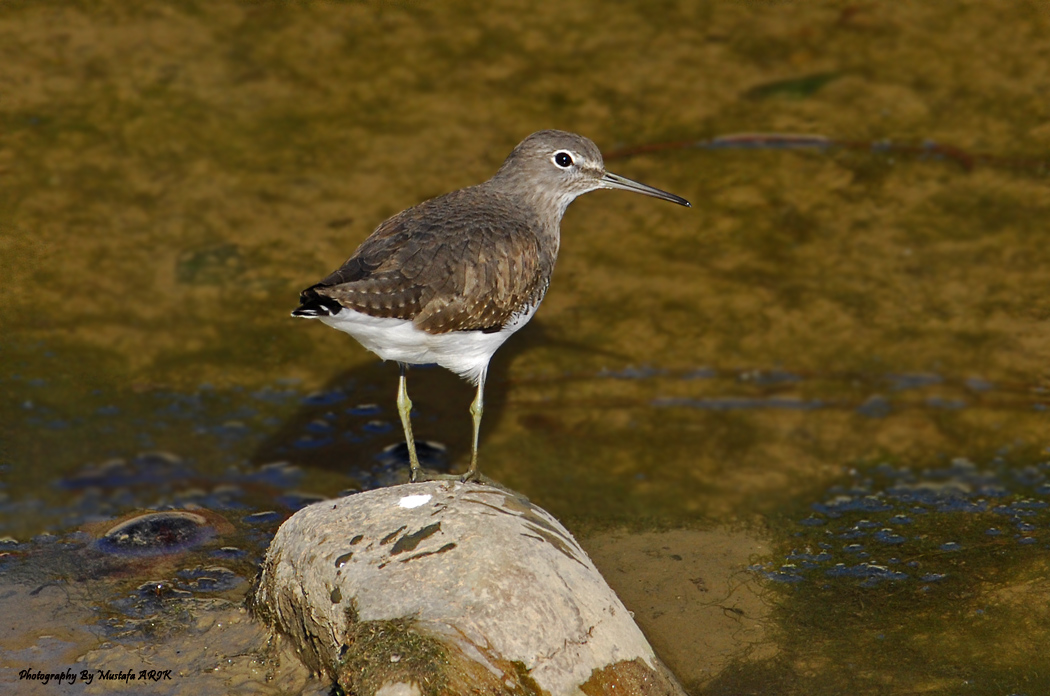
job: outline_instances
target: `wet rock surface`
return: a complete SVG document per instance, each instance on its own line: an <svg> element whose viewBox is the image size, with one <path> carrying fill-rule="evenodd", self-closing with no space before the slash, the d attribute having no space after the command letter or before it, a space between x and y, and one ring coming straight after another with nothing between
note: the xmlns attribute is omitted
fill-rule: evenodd
<svg viewBox="0 0 1050 696"><path fill-rule="evenodd" d="M555 519L517 494L493 487L455 482L427 482L371 491L304 508L281 527L270 548L252 602L256 614L288 638L310 667L335 680L347 693L372 694L427 684L427 693L466 693L479 688L491 693L601 694L606 693L685 694L651 649L629 613L570 534Z"/></svg>

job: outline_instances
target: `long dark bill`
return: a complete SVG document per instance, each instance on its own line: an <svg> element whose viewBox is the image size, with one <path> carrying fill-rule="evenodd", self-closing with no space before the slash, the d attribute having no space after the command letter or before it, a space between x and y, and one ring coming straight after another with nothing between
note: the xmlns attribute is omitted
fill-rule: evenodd
<svg viewBox="0 0 1050 696"><path fill-rule="evenodd" d="M675 195L624 177L606 171L600 180L602 188L625 190L643 194L675 203L691 208L691 204L685 199Z"/></svg>

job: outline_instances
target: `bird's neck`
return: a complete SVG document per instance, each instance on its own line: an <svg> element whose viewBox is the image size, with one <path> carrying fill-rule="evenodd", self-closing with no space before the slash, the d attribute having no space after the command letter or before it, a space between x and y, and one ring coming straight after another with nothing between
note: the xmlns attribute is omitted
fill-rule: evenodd
<svg viewBox="0 0 1050 696"><path fill-rule="evenodd" d="M561 220L569 204L578 196L574 193L554 192L537 187L518 171L502 169L493 178L481 185L506 196L514 198L533 213L540 222L545 230L557 237Z"/></svg>

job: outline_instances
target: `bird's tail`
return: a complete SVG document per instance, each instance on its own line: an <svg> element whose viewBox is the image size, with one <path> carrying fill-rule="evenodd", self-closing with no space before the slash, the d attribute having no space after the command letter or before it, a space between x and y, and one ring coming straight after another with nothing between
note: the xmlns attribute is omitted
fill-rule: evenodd
<svg viewBox="0 0 1050 696"><path fill-rule="evenodd" d="M307 289L302 292L300 296L300 306L292 312L292 316L307 318L315 318L336 315L343 308L337 301L329 297L322 295L315 290L316 286Z"/></svg>

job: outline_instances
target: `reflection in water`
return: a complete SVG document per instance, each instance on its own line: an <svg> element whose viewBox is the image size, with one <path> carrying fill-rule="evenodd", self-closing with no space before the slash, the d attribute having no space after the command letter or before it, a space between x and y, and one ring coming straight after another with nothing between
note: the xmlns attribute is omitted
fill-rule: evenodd
<svg viewBox="0 0 1050 696"><path fill-rule="evenodd" d="M354 477L363 489L407 481L408 454L390 387L394 364L372 360L367 364L344 372L327 382L323 388L302 398L299 409L251 455L252 461L262 463L281 459L306 467L339 471ZM471 432L469 418L464 416L473 392L467 383L450 372L425 365L411 368L414 433L422 466L439 473L465 470L463 458L469 455ZM485 422L480 434L483 446L492 432L499 429L505 415L509 384L509 368L518 357L540 346L584 353L594 358L622 358L615 353L551 337L540 322L531 322L500 350L490 366L486 387ZM349 340L343 340L348 355L358 350Z"/></svg>

